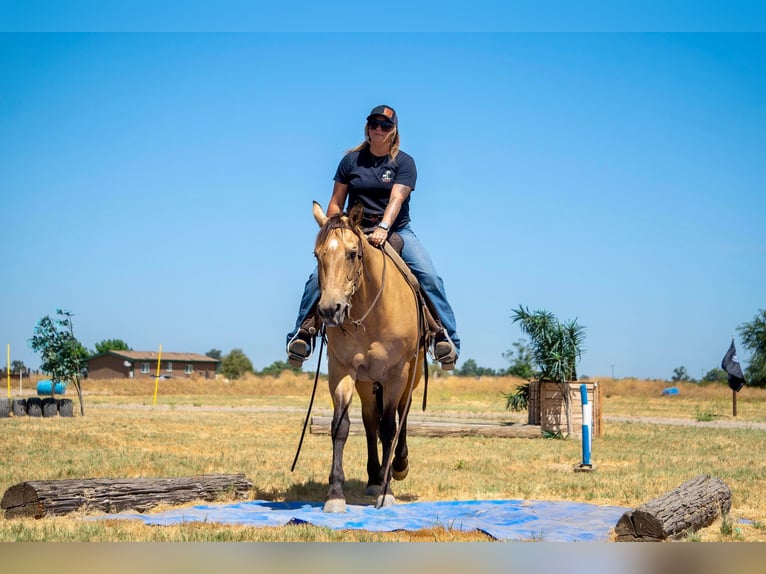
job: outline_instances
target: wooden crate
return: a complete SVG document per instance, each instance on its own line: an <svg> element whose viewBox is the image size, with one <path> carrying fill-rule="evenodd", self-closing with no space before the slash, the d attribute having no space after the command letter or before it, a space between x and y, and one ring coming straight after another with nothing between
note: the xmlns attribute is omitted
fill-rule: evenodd
<svg viewBox="0 0 766 574"><path fill-rule="evenodd" d="M539 424L543 432L555 433L559 432L566 433L566 410L562 390L559 384L552 382L531 381L528 403L528 424ZM572 382L568 384L572 409L572 438L581 438L582 410L580 385L585 383L589 403L592 409L592 436L601 436L603 432L601 405L601 391L600 384L596 381L586 383Z"/></svg>

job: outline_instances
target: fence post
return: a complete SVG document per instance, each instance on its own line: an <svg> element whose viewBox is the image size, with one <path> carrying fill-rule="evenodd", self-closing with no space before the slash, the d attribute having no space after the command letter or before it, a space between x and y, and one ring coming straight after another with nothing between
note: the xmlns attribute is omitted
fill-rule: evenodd
<svg viewBox="0 0 766 574"><path fill-rule="evenodd" d="M580 388L582 411L582 426L581 430L582 450L582 461L579 465L575 466L575 471L589 471L594 469L591 460L592 421L592 405L588 402L587 389L587 384L581 384Z"/></svg>

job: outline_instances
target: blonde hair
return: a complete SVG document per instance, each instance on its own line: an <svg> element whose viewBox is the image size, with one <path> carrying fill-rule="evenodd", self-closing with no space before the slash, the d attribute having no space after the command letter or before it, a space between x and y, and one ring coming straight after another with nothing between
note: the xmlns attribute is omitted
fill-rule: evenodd
<svg viewBox="0 0 766 574"><path fill-rule="evenodd" d="M398 126L395 125L392 131L390 149L388 154L391 160L395 160L400 148L400 139L398 130ZM350 150L348 153L360 151L369 147L369 125L365 123L364 133L365 137L365 140Z"/></svg>

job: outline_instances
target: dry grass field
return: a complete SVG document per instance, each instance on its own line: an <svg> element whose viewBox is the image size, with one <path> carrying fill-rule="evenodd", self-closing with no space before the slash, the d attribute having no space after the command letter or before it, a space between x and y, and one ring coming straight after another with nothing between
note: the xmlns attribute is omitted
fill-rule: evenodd
<svg viewBox="0 0 766 574"><path fill-rule="evenodd" d="M693 541L766 541L766 502L764 448L766 433L766 390L746 388L738 396L738 417L732 417L731 392L726 386L681 384L679 396L660 396L666 382L601 379L604 434L593 440L593 461L598 470L589 474L571 471L582 457L579 440L462 437L442 438L413 437L409 438L411 471L406 480L393 485L401 502L417 501L491 499L562 500L632 507L658 496L701 473L716 475L732 488L733 504L730 516L687 538ZM154 380L85 381L85 415L72 418L1 418L3 464L0 468L0 491L25 480L106 477L155 477L244 472L254 483L253 499L323 501L331 454L328 436L307 435L296 471L290 472L313 382L312 377L284 374L279 377L249 377L239 381L173 379L159 382L157 404L153 405ZM132 521L84 521L82 515L39 519L0 519L0 541L489 541L485 534L454 531L447 526L416 532L380 533L332 530L302 525L273 528L232 527L206 523L154 528ZM510 378L446 378L429 380L428 410L421 413L422 388L415 394L412 419L444 418L526 422L526 414L506 411L503 395L523 381ZM351 436L346 451L347 499L354 504L370 503L363 495L365 455L363 439ZM331 415L329 396L321 380L313 413ZM27 397L33 393L33 383L22 390ZM66 394L77 403L73 391Z"/></svg>

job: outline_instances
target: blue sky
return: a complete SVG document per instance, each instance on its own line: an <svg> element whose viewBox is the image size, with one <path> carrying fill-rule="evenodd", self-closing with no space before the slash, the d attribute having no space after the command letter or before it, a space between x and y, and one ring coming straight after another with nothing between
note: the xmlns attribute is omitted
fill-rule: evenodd
<svg viewBox="0 0 766 574"><path fill-rule="evenodd" d="M304 281L313 265L312 199L327 205L335 169L344 151L361 141L364 118L372 107L383 102L398 109L403 149L415 157L420 177L412 199L413 227L431 253L456 312L465 358L496 369L508 366L501 354L522 336L509 317L518 305L551 311L562 320L576 318L588 331L579 372L593 376L668 378L682 365L696 378L718 365L736 328L766 306L766 192L766 36L759 34L613 34L530 33L336 34L296 33L82 34L0 34L0 183L4 220L0 230L5 262L0 297L0 342L11 345L11 356L35 368L40 361L26 344L38 319L60 307L74 312L75 334L87 348L106 338L123 338L134 349L188 352L242 348L258 369L284 358L284 335L293 323Z"/></svg>

